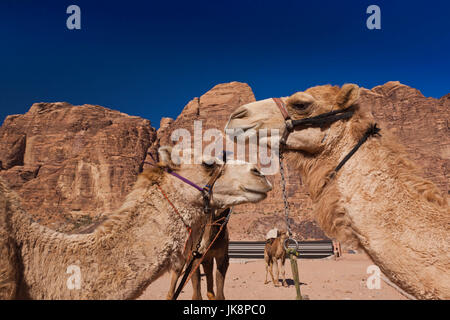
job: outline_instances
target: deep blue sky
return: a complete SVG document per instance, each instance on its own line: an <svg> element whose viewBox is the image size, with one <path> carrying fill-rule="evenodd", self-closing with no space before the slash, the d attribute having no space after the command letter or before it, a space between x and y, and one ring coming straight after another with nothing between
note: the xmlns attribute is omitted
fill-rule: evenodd
<svg viewBox="0 0 450 320"><path fill-rule="evenodd" d="M204 93L216 84L231 81L243 81L251 86L257 99L288 95L317 84L353 82L368 88L396 79L420 90L425 96L440 97L450 92L450 1L423 1L305 1L219 0L197 1L78 1L0 0L0 124L6 115L26 112L34 102L66 101L74 104L97 104L151 120L153 126L159 127L159 121L162 116L176 117L189 100ZM66 29L66 7L75 3L81 7L82 29L77 32ZM382 30L371 31L366 28L366 9L371 3L381 6Z"/></svg>

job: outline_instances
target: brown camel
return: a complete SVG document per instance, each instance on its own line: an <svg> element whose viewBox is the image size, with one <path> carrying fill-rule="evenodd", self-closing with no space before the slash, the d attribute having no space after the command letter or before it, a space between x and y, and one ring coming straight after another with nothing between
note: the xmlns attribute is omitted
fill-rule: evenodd
<svg viewBox="0 0 450 320"><path fill-rule="evenodd" d="M267 279L268 273L270 273L274 286L278 287L279 276L279 272L281 269L282 281L282 285L287 286L285 274L285 267L286 251L284 248L284 243L289 237L287 232L277 230L277 237L268 239L266 241L264 252L264 257L266 265L266 269L265 284L270 283ZM275 278L273 272L273 266L275 266Z"/></svg>
<svg viewBox="0 0 450 320"><path fill-rule="evenodd" d="M204 252L209 245L217 235L217 238L205 255L201 264L205 273L207 282L207 295L209 300L225 300L224 291L224 285L226 273L229 265L228 246L229 248L229 237L227 225L225 225L219 235L220 228L231 209L231 208L219 211L215 215L216 224L207 223L200 248L200 252ZM193 288L192 300L202 300L200 274L200 267L193 274L191 280ZM167 297L168 301L172 298L176 288L177 282L181 275L183 267L179 268L171 268L171 281ZM217 267L216 274L216 284L217 296L214 292L213 267L215 259ZM193 266L197 265L199 260L196 260Z"/></svg>
<svg viewBox="0 0 450 320"><path fill-rule="evenodd" d="M206 276L207 284L207 297L211 300L225 300L224 291L224 283L229 264L228 247L229 249L229 235L227 225L224 226L219 234L221 224L225 223L224 219L225 219L231 209L227 209L215 217L216 221L222 219L218 224L212 225L208 225L205 232L209 236L204 238L204 243L201 244L205 246L211 242L218 233L217 238L205 256L204 260L202 262L203 269ZM202 300L201 292L200 271L198 268L192 278L192 282L194 290L193 300ZM217 270L216 271L216 288L217 296L214 292L213 268L214 260L216 261Z"/></svg>
<svg viewBox="0 0 450 320"><path fill-rule="evenodd" d="M420 299L450 299L450 226L449 222L450 214L447 196L441 194L433 183L423 178L415 166L407 158L406 152L388 130L381 130L381 136L370 137L336 174L332 175L337 165L357 143L374 121L370 108L359 103L359 86L348 83L341 88L329 85L314 87L286 98L282 98L292 119L296 120L316 116L327 112L347 109L354 112L351 117L318 127L317 126L297 127L288 135L285 146L287 159L295 163L313 201L315 218L326 233L342 242L360 244L390 280L407 292ZM273 99L267 99L242 106L231 115L227 129L240 128L244 131L250 128L267 129L280 129L280 137L286 130L284 117Z"/></svg>
<svg viewBox="0 0 450 320"><path fill-rule="evenodd" d="M221 163L217 158L213 163L196 158L195 164L179 164L179 160L172 157L171 147L160 147L159 152L161 162L158 167L146 170L139 176L132 190L121 207L90 234L65 234L56 232L34 222L20 207L18 197L0 180L0 229L3 237L0 242L2 255L0 274L0 298L61 299L132 299L138 297L149 284L164 273L173 265L184 263L183 247L188 235L182 220L194 229L187 245L191 247L198 240L199 232L208 219L203 211L203 202L200 192L164 170L169 167L177 173L199 185L205 184ZM214 184L214 195L210 204L215 210L247 202L257 202L264 199L271 186L265 177L252 164L229 161L224 166L224 171ZM182 219L178 216L163 195L162 189L181 214ZM3 258L4 251L7 259Z"/></svg>

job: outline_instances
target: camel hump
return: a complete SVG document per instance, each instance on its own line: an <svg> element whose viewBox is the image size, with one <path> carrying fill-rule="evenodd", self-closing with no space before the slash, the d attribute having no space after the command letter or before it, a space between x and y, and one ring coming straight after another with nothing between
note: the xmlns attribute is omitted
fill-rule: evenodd
<svg viewBox="0 0 450 320"><path fill-rule="evenodd" d="M266 235L266 240L273 239L277 238L278 234L278 229L276 228L272 228L274 229L269 230L267 234Z"/></svg>

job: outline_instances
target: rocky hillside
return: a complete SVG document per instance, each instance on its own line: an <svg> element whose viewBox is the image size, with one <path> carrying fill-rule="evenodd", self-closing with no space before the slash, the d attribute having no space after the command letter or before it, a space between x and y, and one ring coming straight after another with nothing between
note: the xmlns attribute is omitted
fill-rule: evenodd
<svg viewBox="0 0 450 320"><path fill-rule="evenodd" d="M218 85L200 97L190 101L176 119L163 118L157 133L150 125L149 121L97 106L74 106L64 103L47 103L34 104L26 114L9 116L0 129L0 174L22 197L25 208L45 225L65 231L76 229L117 208L135 180L139 171L144 165L147 150L155 155L158 145L172 145L170 135L175 129L184 128L193 133L193 120L202 120L203 130L214 128L223 130L229 114L237 107L255 100L252 89L244 83L233 82ZM390 82L372 89L362 89L361 103L372 108L372 112L383 127L394 131L407 148L412 158L424 168L424 175L436 183L443 192L448 193L449 186L450 150L449 120L450 94L438 99L424 97L419 91L396 82ZM266 232L274 226L281 228L285 225L279 174L269 177L275 188L262 203L237 207L229 225L232 239L263 239ZM311 203L299 177L291 170L287 164L287 189L290 200L293 230L299 238L312 239L321 239L325 236L315 223L311 215ZM153 161L148 155L146 161Z"/></svg>
<svg viewBox="0 0 450 320"><path fill-rule="evenodd" d="M371 90L364 89L360 101L366 106L371 106L373 115L382 123L384 127L390 129L406 147L412 159L423 169L425 176L434 182L444 193L448 194L450 186L449 176L450 172L450 94L445 95L441 99L427 98L423 96L419 90L403 85L398 82L389 82L384 85L375 87Z"/></svg>
<svg viewBox="0 0 450 320"><path fill-rule="evenodd" d="M89 223L119 207L135 180L149 147L155 139L156 133L149 121L138 117L129 116L120 112L93 105L73 106L67 103L35 103L26 114L8 116L0 129L0 176L6 180L12 188L20 194L24 208L43 224L58 230L68 231Z"/></svg>

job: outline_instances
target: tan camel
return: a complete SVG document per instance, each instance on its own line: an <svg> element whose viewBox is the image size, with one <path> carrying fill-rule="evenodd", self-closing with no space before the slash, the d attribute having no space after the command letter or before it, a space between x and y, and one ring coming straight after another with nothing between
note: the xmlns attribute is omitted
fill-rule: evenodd
<svg viewBox="0 0 450 320"><path fill-rule="evenodd" d="M225 219L231 208L219 211L215 215L216 224L208 223L205 229L200 249L200 252L205 252L207 248L217 235L217 238L206 253L201 264L206 275L207 287L207 296L209 300L225 300L224 291L224 285L226 273L228 269L229 263L228 249L229 247L229 234L226 224L220 232L221 225L225 223ZM200 266L193 274L191 279L193 290L192 300L202 300L200 274ZM171 283L169 289L167 299L172 299L177 282L182 272L182 268L179 269L171 268ZM216 288L217 296L214 292L214 282L213 273L214 259L217 266L216 273ZM197 266L199 260L195 260L194 266Z"/></svg>
<svg viewBox="0 0 450 320"><path fill-rule="evenodd" d="M149 284L169 269L171 265L176 265L183 262L182 250L187 237L186 227L159 190L158 185L178 209L184 220L193 230L188 246L192 246L198 239L199 231L207 218L203 211L203 202L199 191L166 172L163 168L168 166L181 175L199 185L205 184L218 165L219 160L212 164L205 163L201 164L177 164L179 159L172 158L171 148L163 147L159 149L161 162L159 167L144 171L139 177L132 190L121 207L91 233L70 235L56 232L36 223L20 208L17 196L0 180L1 224L5 225L17 251L5 249L19 275L14 274L9 265L4 266L2 247L1 282L7 284L7 289L0 292L5 295L0 298L65 299L132 299L138 297ZM264 199L271 186L265 177L261 175L254 165L229 161L225 165L223 174L217 179L211 204L213 210L247 202L256 202Z"/></svg>
<svg viewBox="0 0 450 320"><path fill-rule="evenodd" d="M225 279L229 264L229 257L228 253L229 243L229 235L227 226L225 225L216 240L207 253L202 263L202 266L206 276L207 286L207 296L209 300L225 300L224 287ZM192 278L192 282L194 290L193 300L202 300L201 291L200 271L198 268ZM210 243L220 230L220 225L213 225L208 227L205 231L210 236L204 239L203 247L204 246ZM213 271L214 259L216 262L216 288L217 296L214 292L214 286ZM226 211L222 211L215 219L225 218L228 213Z"/></svg>
<svg viewBox="0 0 450 320"><path fill-rule="evenodd" d="M270 273L271 278L275 287L279 286L278 282L279 280L279 271L281 271L282 279L282 285L287 286L285 274L285 269L286 251L284 248L284 243L289 237L287 232L277 230L277 237L268 239L266 241L264 252L264 258L266 266L266 273L264 285L270 282L267 279L268 273ZM275 268L275 278L273 272L273 265Z"/></svg>
<svg viewBox="0 0 450 320"><path fill-rule="evenodd" d="M375 119L368 108L359 104L359 86L349 83L341 88L334 86L317 86L284 99L292 119L300 119L350 107L356 111L350 119L338 121L324 127L295 128L286 140L287 158L296 164L300 174L307 187L315 206L314 213L319 224L328 235L341 241L359 243L390 280L407 292L421 299L450 299L450 213L447 196L441 194L435 185L422 177L416 168L408 159L404 149L386 129L381 131L382 137L370 137L331 180L330 175L337 165L356 144ZM231 115L227 129L238 128L244 129L255 128L280 129L282 134L285 129L284 119L275 102L271 98L242 106Z"/></svg>

